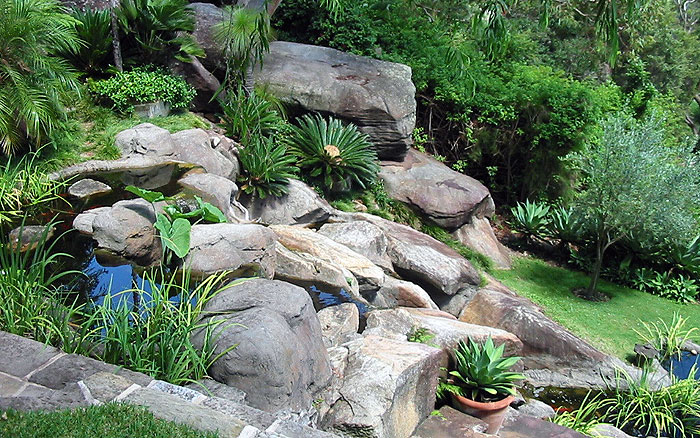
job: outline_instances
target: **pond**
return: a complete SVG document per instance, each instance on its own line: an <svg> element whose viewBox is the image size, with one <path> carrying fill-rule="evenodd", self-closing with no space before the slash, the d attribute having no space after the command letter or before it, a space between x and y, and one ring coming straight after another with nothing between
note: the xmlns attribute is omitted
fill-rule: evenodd
<svg viewBox="0 0 700 438"><path fill-rule="evenodd" d="M700 380L700 355L686 351L682 351L680 357L674 356L663 364L664 368L676 377L680 379L695 378L696 380ZM693 376L690 375L693 370L695 366L695 372Z"/></svg>

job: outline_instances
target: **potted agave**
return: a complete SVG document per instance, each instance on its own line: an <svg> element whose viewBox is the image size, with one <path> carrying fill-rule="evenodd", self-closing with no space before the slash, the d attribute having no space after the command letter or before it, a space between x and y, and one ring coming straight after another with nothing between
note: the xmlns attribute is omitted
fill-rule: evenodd
<svg viewBox="0 0 700 438"><path fill-rule="evenodd" d="M483 346L470 339L468 344L461 340L454 352L455 369L448 371L447 378L440 383L440 391L443 395L450 394L454 408L485 421L488 425L487 433L496 435L502 424L507 408L513 400L516 393L515 382L526 378L522 374L509 371L520 359L520 357L503 357L505 345L495 346L490 336Z"/></svg>

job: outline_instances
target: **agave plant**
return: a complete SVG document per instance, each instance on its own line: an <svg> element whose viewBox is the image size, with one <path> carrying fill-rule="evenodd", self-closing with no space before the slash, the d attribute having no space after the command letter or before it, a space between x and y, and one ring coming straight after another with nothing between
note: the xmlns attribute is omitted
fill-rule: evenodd
<svg viewBox="0 0 700 438"><path fill-rule="evenodd" d="M354 125L343 125L340 120L331 117L328 122L319 115L312 116L306 115L301 118L298 126L292 127L292 133L289 137L290 151L299 158L298 165L301 171L308 176L312 183L317 182L327 191L340 190L348 190L353 183L364 189L375 180L379 169L376 153L372 147L367 135L360 133Z"/></svg>
<svg viewBox="0 0 700 438"><path fill-rule="evenodd" d="M275 144L271 139L264 137L254 137L253 141L239 152L239 157L244 171L238 179L241 184L242 192L264 199L268 196L281 196L287 192L288 179L294 177L295 169L294 164L295 158L287 154L286 146L279 144Z"/></svg>
<svg viewBox="0 0 700 438"><path fill-rule="evenodd" d="M64 104L68 93L78 87L75 75L66 60L54 55L78 50L80 44L75 32L76 20L66 13L56 0L0 0L0 98L0 153L9 154L27 146L38 147L46 142L50 134L63 124L65 117Z"/></svg>
<svg viewBox="0 0 700 438"><path fill-rule="evenodd" d="M559 239L563 242L575 242L580 239L582 231L582 222L571 207L557 206L551 209L551 217L546 226L550 235L555 238Z"/></svg>
<svg viewBox="0 0 700 438"><path fill-rule="evenodd" d="M521 357L503 357L505 344L495 347L493 340L489 337L483 346L470 339L468 344L461 340L455 352L455 361L456 369L448 372L450 379L442 386L444 390L478 401L491 401L511 395L516 395L515 382L525 378L523 374L507 371L519 361Z"/></svg>
<svg viewBox="0 0 700 438"><path fill-rule="evenodd" d="M515 207L511 208L511 212L514 218L514 227L528 236L535 236L540 237L545 230L548 223L547 218L550 208L546 203L531 202L527 199L525 203L518 203Z"/></svg>
<svg viewBox="0 0 700 438"><path fill-rule="evenodd" d="M673 249L670 252L671 259L680 267L694 273L700 272L700 235L696 237L686 245L674 245Z"/></svg>

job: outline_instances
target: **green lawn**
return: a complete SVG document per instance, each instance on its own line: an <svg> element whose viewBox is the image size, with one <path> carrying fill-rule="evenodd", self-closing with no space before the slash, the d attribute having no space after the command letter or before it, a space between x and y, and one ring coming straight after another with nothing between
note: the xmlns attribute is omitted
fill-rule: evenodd
<svg viewBox="0 0 700 438"><path fill-rule="evenodd" d="M612 298L606 302L588 302L571 294L571 289L587 286L589 277L582 273L551 266L540 260L529 258L519 258L514 261L512 270L497 270L493 272L494 276L515 291L542 306L547 315L602 350L615 355L623 359L632 353L634 344L640 340L634 330L644 329L640 321L653 322L661 318L668 322L672 319L673 313L677 311L687 319L687 328L700 326L700 304L681 304L643 292L602 281L599 289Z"/></svg>
<svg viewBox="0 0 700 438"><path fill-rule="evenodd" d="M99 406L54 412L23 412L9 411L0 417L0 437L15 438L165 438L216 438L217 434L199 432L189 427L172 423L154 418L152 414L144 409L122 404L107 404Z"/></svg>

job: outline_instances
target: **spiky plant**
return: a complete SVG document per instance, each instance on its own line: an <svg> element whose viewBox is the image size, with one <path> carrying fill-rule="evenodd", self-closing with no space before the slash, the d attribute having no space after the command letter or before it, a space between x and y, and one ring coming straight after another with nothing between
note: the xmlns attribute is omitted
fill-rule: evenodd
<svg viewBox="0 0 700 438"><path fill-rule="evenodd" d="M241 189L244 193L264 199L269 195L277 197L284 195L287 191L288 178L293 178L296 169L293 164L295 160L293 156L288 155L285 145L275 144L271 139L264 137L255 137L252 142L240 151L239 156L243 170L238 180L241 184Z"/></svg>
<svg viewBox="0 0 700 438"><path fill-rule="evenodd" d="M339 120L332 117L327 121L319 115L312 116L306 115L299 119L299 126L292 126L292 132L288 139L290 147L290 152L298 157L298 166L303 173L309 176L310 182L320 184L325 191L348 190L354 183L364 189L375 180L379 169L376 153L371 144L367 135L360 133L354 124L345 125Z"/></svg>
<svg viewBox="0 0 700 438"><path fill-rule="evenodd" d="M519 361L521 357L503 357L505 343L496 348L490 336L482 346L470 338L468 344L461 340L455 352L455 369L448 372L449 378L441 384L442 390L466 397L476 401L484 402L497 400L510 395L515 395L515 381L526 379L523 374L507 371Z"/></svg>
<svg viewBox="0 0 700 438"><path fill-rule="evenodd" d="M46 142L50 134L60 126L65 119L64 102L69 91L77 89L76 76L66 60L55 55L59 52L76 51L80 44L75 32L76 20L66 13L64 8L55 0L0 0L0 88L0 152L10 154L27 146L38 146Z"/></svg>
<svg viewBox="0 0 700 438"><path fill-rule="evenodd" d="M222 121L221 126L226 130L226 135L235 139L246 145L251 143L254 136L273 136L283 130L286 122L280 113L278 103L272 101L256 92L248 95L240 84L235 92L230 92L223 98L218 99L223 113L221 117Z"/></svg>
<svg viewBox="0 0 700 438"><path fill-rule="evenodd" d="M106 70L112 60L112 37L111 30L110 11L106 10L101 10L87 9L83 11L79 9L73 9L70 14L78 21L76 24L76 32L82 43L80 47L77 51L63 54L73 65L81 71L92 74L102 72Z"/></svg>

